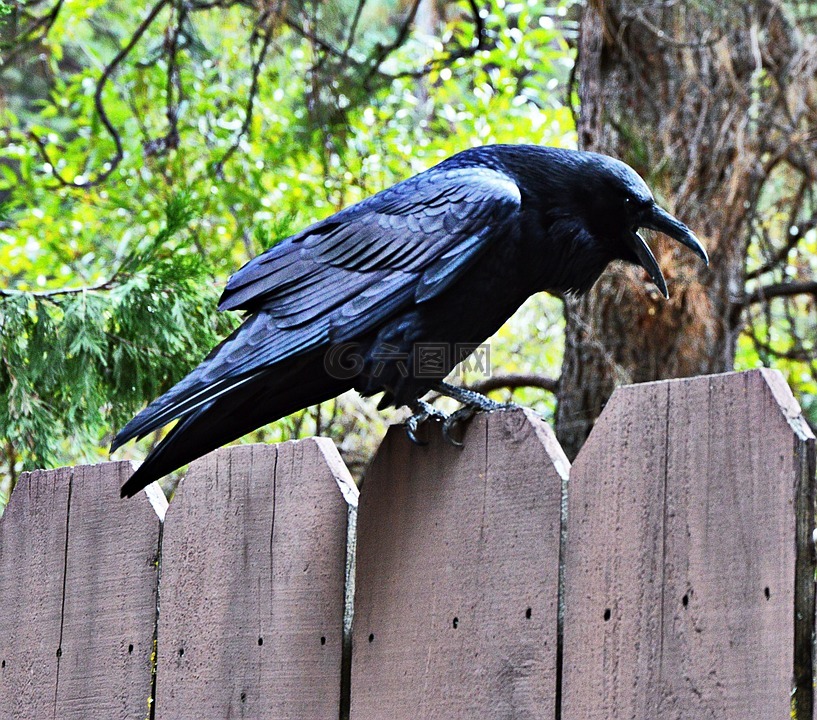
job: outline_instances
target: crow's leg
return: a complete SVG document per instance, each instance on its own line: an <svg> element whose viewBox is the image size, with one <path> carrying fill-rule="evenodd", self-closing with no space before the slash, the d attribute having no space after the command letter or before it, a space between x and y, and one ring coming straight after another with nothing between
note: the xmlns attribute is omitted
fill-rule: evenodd
<svg viewBox="0 0 817 720"><path fill-rule="evenodd" d="M413 413L406 421L406 434L413 443L420 446L427 445L427 441L420 440L416 435L419 426L430 418L440 418L444 423L448 421L448 416L428 403L418 398L412 403L411 408Z"/></svg>
<svg viewBox="0 0 817 720"><path fill-rule="evenodd" d="M475 391L465 388L452 385L442 381L435 383L434 389L442 395L449 397L472 409L474 412L478 410L489 412L510 407L509 405L499 403Z"/></svg>
<svg viewBox="0 0 817 720"><path fill-rule="evenodd" d="M451 430L456 425L470 420L477 411L491 412L498 410L516 408L520 407L512 403L499 403L475 391L453 385L440 381L434 386L436 391L461 403L463 407L448 416L443 422L442 432L445 439L451 444L458 447L462 447L463 443L452 437Z"/></svg>

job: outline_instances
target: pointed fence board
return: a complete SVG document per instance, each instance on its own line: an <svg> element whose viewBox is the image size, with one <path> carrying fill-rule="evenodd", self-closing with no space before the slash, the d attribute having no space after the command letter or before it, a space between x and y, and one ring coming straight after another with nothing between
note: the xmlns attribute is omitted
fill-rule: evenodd
<svg viewBox="0 0 817 720"><path fill-rule="evenodd" d="M255 445L221 449L194 463L179 488L166 514L161 570L156 705L156 720L183 718L227 718L336 720L339 716L343 632L347 507L344 495L354 501L357 491L332 442L326 439L311 439L271 446Z"/></svg>
<svg viewBox="0 0 817 720"><path fill-rule="evenodd" d="M443 442L438 424L425 426L426 448L409 443L402 428L391 428L366 476L355 537L356 489L329 439L226 448L195 462L167 512L160 489L122 502L117 492L132 470L127 462L23 474L0 521L0 719L55 718L74 720L167 720L209 718L390 720L410 719L723 720L791 717L814 720L815 530L815 441L780 373L763 370L625 387L615 393L572 469L547 426L529 411L508 411L475 417L460 449ZM356 583L352 654L342 652Z"/></svg>
<svg viewBox="0 0 817 720"><path fill-rule="evenodd" d="M421 448L409 442L402 427L391 427L364 480L358 519L350 720L438 718L449 720L481 718L552 718L556 708L556 678L560 513L563 484L570 466L549 427L531 412L518 410L478 415L467 429L462 450L446 444L436 422L425 429L430 445Z"/></svg>
<svg viewBox="0 0 817 720"><path fill-rule="evenodd" d="M563 720L631 718L637 720L788 718L794 706L797 718L812 718L812 633L814 618L814 439L780 373L763 370L623 387L616 391L571 469L565 560L563 698Z"/></svg>
<svg viewBox="0 0 817 720"><path fill-rule="evenodd" d="M131 472L130 462L120 462L22 474L0 524L0 718L123 719L143 720L149 714L160 521L144 494L131 503L121 502L118 489Z"/></svg>

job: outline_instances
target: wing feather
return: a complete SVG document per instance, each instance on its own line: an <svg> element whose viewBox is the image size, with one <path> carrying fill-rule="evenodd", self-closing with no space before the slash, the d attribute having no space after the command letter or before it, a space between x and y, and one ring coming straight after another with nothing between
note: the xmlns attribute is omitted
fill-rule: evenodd
<svg viewBox="0 0 817 720"><path fill-rule="evenodd" d="M510 178L499 171L476 167L445 169L443 164L399 184L338 213L277 244L247 264L230 279L220 302L220 309L272 310L292 293L305 297L302 282L314 277L315 270L329 265L345 272L320 276L327 284L348 283L350 299L364 286L381 281L380 270L401 270L407 273L405 283L416 282L433 262L458 251L462 243L481 242L486 246L504 230L507 223L516 221L521 200L518 188ZM318 282L310 288L310 292L317 290Z"/></svg>
<svg viewBox="0 0 817 720"><path fill-rule="evenodd" d="M426 302L450 286L491 243L499 242L519 226L520 192L514 181L500 172L477 167L446 168L445 163L346 209L281 242L247 264L230 279L221 300L220 309L244 309L254 313L183 380L132 420L117 438L118 443L197 410L278 363L328 344L358 337L379 327L384 320L416 303Z"/></svg>

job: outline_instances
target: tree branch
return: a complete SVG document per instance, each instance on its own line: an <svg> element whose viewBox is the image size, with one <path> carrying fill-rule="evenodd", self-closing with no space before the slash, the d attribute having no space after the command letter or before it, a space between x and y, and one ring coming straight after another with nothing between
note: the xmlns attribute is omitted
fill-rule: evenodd
<svg viewBox="0 0 817 720"><path fill-rule="evenodd" d="M795 346L787 350L779 350L772 347L769 343L762 340L758 337L753 328L746 330L755 348L764 364L768 364L771 357L789 360L795 362L808 362L814 357L814 349L799 347Z"/></svg>
<svg viewBox="0 0 817 720"><path fill-rule="evenodd" d="M213 171L217 177L222 178L224 166L231 156L235 153L244 137L248 132L252 121L255 101L259 87L259 75L272 39L272 29L265 25L270 17L270 11L265 11L254 28L250 42L251 49L254 40L261 36L261 31L263 27L262 45L258 55L253 63L251 71L251 83L245 107L245 115L243 123L232 144L213 167Z"/></svg>
<svg viewBox="0 0 817 720"><path fill-rule="evenodd" d="M48 34L52 26L54 25L64 3L64 0L58 0L52 9L44 15L37 17L30 15L27 17L33 18L31 24L21 33L17 35L8 43L4 43L0 44L0 48L4 49L7 47L14 48L10 53L3 58L3 65L9 65L28 47L36 41L44 39ZM39 29L42 31L35 37L34 32Z"/></svg>
<svg viewBox="0 0 817 720"><path fill-rule="evenodd" d="M380 72L380 68L382 64L390 54L402 46L406 40L417 13L421 0L413 0L405 20L401 26L394 40L389 44L382 46L378 46L377 51L372 59L369 70L364 80L364 87L368 87L372 77Z"/></svg>
<svg viewBox="0 0 817 720"><path fill-rule="evenodd" d="M172 23L173 17L171 13L171 23L167 26L170 37L168 48L167 66L165 87L166 105L166 116L168 124L167 132L161 137L151 140L144 145L144 156L156 156L165 154L169 150L178 148L180 138L178 128L178 114L179 106L183 99L183 92L178 64L179 37L183 32L183 27L187 19L188 7L183 2L177 3L176 22ZM179 97L173 96L176 90Z"/></svg>
<svg viewBox="0 0 817 720"><path fill-rule="evenodd" d="M796 233L789 233L786 243L775 255L773 258L754 270L749 272L745 276L747 280L755 279L775 269L786 260L788 255L799 243L808 232L817 227L817 214L799 227Z"/></svg>
<svg viewBox="0 0 817 720"><path fill-rule="evenodd" d="M350 61L355 65L360 64L348 57L348 51L339 49L327 41L319 37L305 28L292 17L288 16L283 20L286 25L304 39L312 43L326 53L335 57Z"/></svg>
<svg viewBox="0 0 817 720"><path fill-rule="evenodd" d="M789 297L802 294L813 295L817 300L817 281L802 281L798 282L776 283L759 287L756 290L744 297L740 304L744 306L752 304L761 303L777 297Z"/></svg>
<svg viewBox="0 0 817 720"><path fill-rule="evenodd" d="M0 298L5 297L15 297L26 296L38 299L51 300L57 297L86 293L101 292L111 289L118 279L119 271L108 279L94 286L85 286L73 288L58 288L53 290L33 291L0 288Z"/></svg>
<svg viewBox="0 0 817 720"><path fill-rule="evenodd" d="M343 53L345 59L348 57L348 53L354 43L360 18L366 2L366 0L358 0L357 6L355 12L347 38Z"/></svg>
<svg viewBox="0 0 817 720"><path fill-rule="evenodd" d="M555 394L558 390L559 380L536 374L504 374L494 376L469 384L470 389L480 393L485 394L494 390L506 388L512 390L524 387L532 387L541 389Z"/></svg>
<svg viewBox="0 0 817 720"><path fill-rule="evenodd" d="M104 69L97 83L94 97L95 107L100 120L114 141L116 150L114 155L108 162L108 167L99 173L96 178L81 182L67 180L57 171L56 166L48 152L45 142L32 131L27 134L36 144L44 161L50 165L52 174L62 186L88 189L105 181L116 169L124 156L123 146L120 135L112 123L105 109L102 96L105 85L118 66L128 55L153 22L169 0L159 0L140 24L129 41L119 52Z"/></svg>
<svg viewBox="0 0 817 720"><path fill-rule="evenodd" d="M406 78L419 79L426 76L432 71L441 66L451 64L454 60L472 57L479 51L485 48L485 25L478 6L475 0L469 0L469 4L472 14L476 31L477 43L467 47L459 46L448 50L444 56L434 58L421 67L413 70L402 71L393 75L383 73L378 70L379 74L389 79Z"/></svg>

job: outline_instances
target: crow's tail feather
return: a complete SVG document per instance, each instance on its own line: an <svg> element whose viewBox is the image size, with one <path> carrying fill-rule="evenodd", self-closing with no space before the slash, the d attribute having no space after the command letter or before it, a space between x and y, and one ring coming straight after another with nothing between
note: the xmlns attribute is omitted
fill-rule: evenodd
<svg viewBox="0 0 817 720"><path fill-rule="evenodd" d="M353 380L334 378L326 373L321 352L276 366L231 389L181 417L177 424L151 453L122 487L120 495L130 497L149 484L197 458L264 425L301 409L330 399L353 387Z"/></svg>

